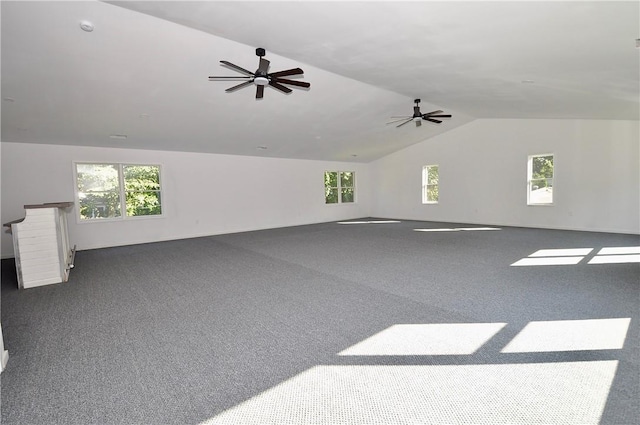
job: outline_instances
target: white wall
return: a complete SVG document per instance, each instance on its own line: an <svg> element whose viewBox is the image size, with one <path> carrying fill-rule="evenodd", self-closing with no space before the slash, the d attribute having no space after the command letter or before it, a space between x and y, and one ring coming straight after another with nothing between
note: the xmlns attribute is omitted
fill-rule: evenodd
<svg viewBox="0 0 640 425"><path fill-rule="evenodd" d="M484 120L478 120L390 155L370 164L372 181L375 193L371 215L378 217L469 223L627 233L640 233L640 138L638 121L575 120ZM527 159L530 154L554 153L554 206L527 206ZM439 205L425 205L421 204L421 173L423 165L438 164L440 174Z"/></svg>
<svg viewBox="0 0 640 425"><path fill-rule="evenodd" d="M112 222L77 223L74 210L69 222L70 240L79 250L357 218L371 216L388 218L629 233L640 234L640 134L638 121L532 120L478 120L412 146L369 164L314 161L143 150L30 144L1 143L1 223L24 217L23 205L74 199L73 161L159 163L163 166L164 217ZM528 154L555 153L554 206L526 206L526 170ZM326 170L356 170L358 203L350 205L324 205L322 173ZM440 165L440 202L436 205L422 205L421 200L421 169L428 164ZM11 235L3 228L1 240L1 257L13 257Z"/></svg>
<svg viewBox="0 0 640 425"><path fill-rule="evenodd" d="M2 223L24 217L23 205L74 200L73 161L147 163L162 164L163 217L106 222L77 223L75 207L68 219L71 244L77 244L78 250L254 230L364 217L369 215L371 197L367 164L298 160L175 152L32 144L0 143L1 153L2 208L1 215ZM325 205L323 175L324 170L356 171L356 204ZM3 227L1 255L5 258L14 256L11 235Z"/></svg>

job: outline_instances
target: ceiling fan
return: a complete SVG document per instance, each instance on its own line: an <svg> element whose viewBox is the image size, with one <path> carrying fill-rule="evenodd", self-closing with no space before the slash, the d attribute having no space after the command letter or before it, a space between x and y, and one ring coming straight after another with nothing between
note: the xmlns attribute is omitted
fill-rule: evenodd
<svg viewBox="0 0 640 425"><path fill-rule="evenodd" d="M237 85L226 89L225 92L230 92L252 85L256 85L256 99L263 98L264 92L264 87L268 85L284 93L290 93L292 90L283 84L306 88L310 88L310 83L302 81L281 78L288 76L294 76L303 74L303 70L299 68L295 68L287 70L271 73L268 72L270 64L269 60L264 59L265 53L265 48L256 48L256 55L260 58L258 68L254 73L227 61L219 61L224 65L245 75L243 76L210 76L209 80L213 81L222 80L247 80Z"/></svg>
<svg viewBox="0 0 640 425"><path fill-rule="evenodd" d="M443 122L442 121L434 118L451 118L451 114L442 114L443 110L438 110L422 114L420 110L419 104L421 101L419 98L414 100L415 103L413 116L407 116L399 117L401 116L391 117L392 119L399 118L394 120L387 123L388 124L396 123L402 121L397 127L404 125L411 121L415 121L416 127L421 126L422 119L423 120L439 124Z"/></svg>

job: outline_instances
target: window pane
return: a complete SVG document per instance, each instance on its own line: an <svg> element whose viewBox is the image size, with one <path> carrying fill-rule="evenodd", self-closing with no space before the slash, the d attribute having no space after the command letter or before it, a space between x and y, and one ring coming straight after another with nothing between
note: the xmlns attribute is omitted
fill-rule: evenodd
<svg viewBox="0 0 640 425"><path fill-rule="evenodd" d="M355 173L353 172L341 172L340 175L341 187L353 187L354 185L354 181Z"/></svg>
<svg viewBox="0 0 640 425"><path fill-rule="evenodd" d="M325 202L328 204L338 203L338 189L336 188L327 188L325 191Z"/></svg>
<svg viewBox="0 0 640 425"><path fill-rule="evenodd" d="M157 215L161 214L160 187L160 171L159 166L151 165L124 165L123 170L125 190L126 208L126 216Z"/></svg>
<svg viewBox="0 0 640 425"><path fill-rule="evenodd" d="M432 186L428 186L427 189L427 201L430 202L438 202L439 198L439 193L437 184Z"/></svg>
<svg viewBox="0 0 640 425"><path fill-rule="evenodd" d="M118 191L111 191L107 192L97 192L79 193L80 213L81 219L90 219L111 218L120 217L121 213L120 208L120 196Z"/></svg>
<svg viewBox="0 0 640 425"><path fill-rule="evenodd" d="M553 178L553 154L548 156L540 156L532 158L532 179L547 178Z"/></svg>
<svg viewBox="0 0 640 425"><path fill-rule="evenodd" d="M156 191L136 192L130 191L126 193L126 212L127 216L158 215L162 213L161 208L160 192Z"/></svg>
<svg viewBox="0 0 640 425"><path fill-rule="evenodd" d="M325 182L325 187L333 187L337 188L338 186L338 173L336 172L325 172L324 180Z"/></svg>
<svg viewBox="0 0 640 425"><path fill-rule="evenodd" d="M530 156L529 177L529 181L528 204L549 204L553 203L553 189L554 159L553 155L540 155L538 156Z"/></svg>
<svg viewBox="0 0 640 425"><path fill-rule="evenodd" d="M115 218L121 216L120 203L118 168L117 164L76 164L77 186L80 214L81 219Z"/></svg>
<svg viewBox="0 0 640 425"><path fill-rule="evenodd" d="M115 164L76 164L77 178L77 183L78 191L82 193L87 192L119 191L118 175L118 166Z"/></svg>
<svg viewBox="0 0 640 425"><path fill-rule="evenodd" d="M423 167L422 178L422 203L438 203L439 165L429 165Z"/></svg>
<svg viewBox="0 0 640 425"><path fill-rule="evenodd" d="M553 202L553 190L550 179L541 179L537 180L531 180L531 188L529 196L529 204L549 204Z"/></svg>
<svg viewBox="0 0 640 425"><path fill-rule="evenodd" d="M342 188L341 197L341 202L343 203L347 203L354 202L354 192L353 188Z"/></svg>
<svg viewBox="0 0 640 425"><path fill-rule="evenodd" d="M147 165L125 165L123 168L125 183L125 190L128 191L132 190L139 191L160 190L160 173L159 166Z"/></svg>
<svg viewBox="0 0 640 425"><path fill-rule="evenodd" d="M436 166L432 166L428 167L428 181L427 183L431 185L436 184L438 184L439 176L439 169L437 165Z"/></svg>

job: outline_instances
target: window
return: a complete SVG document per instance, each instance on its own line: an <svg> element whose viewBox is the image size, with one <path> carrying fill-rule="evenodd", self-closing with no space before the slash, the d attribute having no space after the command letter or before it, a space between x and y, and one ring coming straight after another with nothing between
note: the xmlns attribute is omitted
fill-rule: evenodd
<svg viewBox="0 0 640 425"><path fill-rule="evenodd" d="M428 165L423 167L422 178L422 204L433 204L438 203L439 197L439 191L438 187L439 179L439 165Z"/></svg>
<svg viewBox="0 0 640 425"><path fill-rule="evenodd" d="M325 204L349 203L353 203L355 196L355 172L349 171L337 171L333 172L324 172L325 194Z"/></svg>
<svg viewBox="0 0 640 425"><path fill-rule="evenodd" d="M76 193L80 220L111 219L120 219L138 216L162 215L161 202L160 171L160 165L112 164L84 163L75 163Z"/></svg>
<svg viewBox="0 0 640 425"><path fill-rule="evenodd" d="M549 205L553 203L553 186L554 164L554 158L553 154L545 154L543 155L535 155L529 156L528 163L528 182L527 199L528 205Z"/></svg>

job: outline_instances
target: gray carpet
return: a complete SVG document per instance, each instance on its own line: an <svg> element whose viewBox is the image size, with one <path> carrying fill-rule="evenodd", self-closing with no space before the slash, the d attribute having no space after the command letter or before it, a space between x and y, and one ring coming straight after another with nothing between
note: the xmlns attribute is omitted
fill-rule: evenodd
<svg viewBox="0 0 640 425"><path fill-rule="evenodd" d="M69 283L18 291L13 260L2 261L2 323L9 364L1 376L2 424L210 424L439 423L639 423L639 328L640 263L588 264L601 248L640 246L640 236L517 228L488 231L419 232L413 230L478 226L406 221L385 224L322 224L78 252ZM498 324L505 325L471 353L339 355L344 351L400 324L427 324L426 330L440 329L433 324ZM582 321L631 318L623 347L531 352L506 352L505 347L532 322ZM594 248L577 265L512 267L513 263L541 249ZM455 332L447 336L451 341L465 339Z"/></svg>

